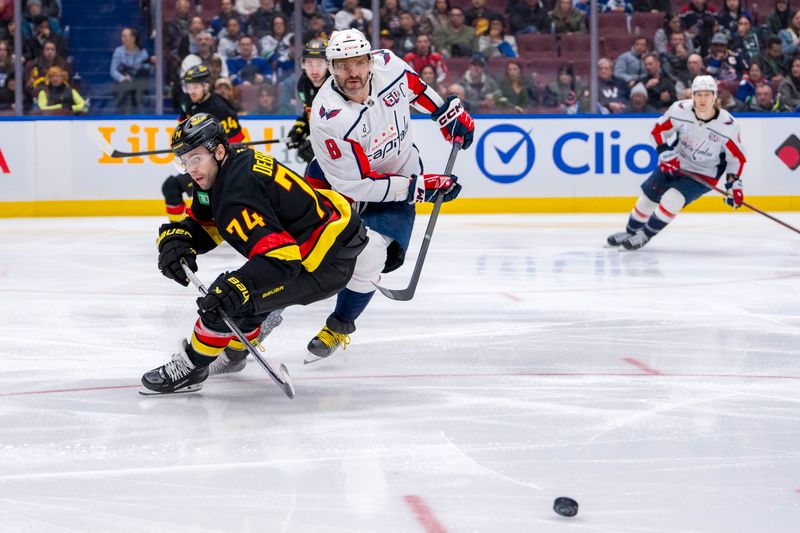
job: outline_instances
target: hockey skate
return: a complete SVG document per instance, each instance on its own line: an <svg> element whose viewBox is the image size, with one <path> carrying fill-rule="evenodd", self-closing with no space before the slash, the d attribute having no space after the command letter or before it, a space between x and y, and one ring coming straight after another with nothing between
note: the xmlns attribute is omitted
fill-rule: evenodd
<svg viewBox="0 0 800 533"><path fill-rule="evenodd" d="M234 350L230 348L226 348L222 354L209 366L209 376L230 373L234 373L242 371L245 367L247 363L248 350ZM255 344L259 346L264 339L276 328L282 323L283 318L281 315L283 308L270 313L261 325L261 330Z"/></svg>
<svg viewBox="0 0 800 533"><path fill-rule="evenodd" d="M607 237L607 243L612 246L620 246L626 241L634 235L626 231L618 232L611 235Z"/></svg>
<svg viewBox="0 0 800 533"><path fill-rule="evenodd" d="M307 348L310 353L305 360L303 364L310 364L326 358L330 356L341 346L344 351L350 342L350 336L346 333L338 333L332 330L326 325L320 331L309 343Z"/></svg>
<svg viewBox="0 0 800 533"><path fill-rule="evenodd" d="M207 378L209 374L208 367L196 367L191 361L187 353L188 344L186 339L182 339L178 352L172 355L172 359L167 363L144 374L141 379L142 383L147 390L139 390L140 394L145 395L194 392L202 389L202 384Z"/></svg>
<svg viewBox="0 0 800 533"><path fill-rule="evenodd" d="M651 239L643 232L639 232L622 242L623 247L628 250L636 250L641 248Z"/></svg>

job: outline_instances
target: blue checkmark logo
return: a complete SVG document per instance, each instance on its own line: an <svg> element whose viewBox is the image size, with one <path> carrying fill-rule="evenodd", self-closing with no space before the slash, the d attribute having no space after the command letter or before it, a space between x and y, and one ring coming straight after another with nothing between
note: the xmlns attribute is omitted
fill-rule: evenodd
<svg viewBox="0 0 800 533"><path fill-rule="evenodd" d="M499 183L508 184L518 181L529 174L533 166L535 158L535 148L530 133L513 124L499 124L487 130L478 141L476 148L476 161L482 173L491 180Z"/></svg>

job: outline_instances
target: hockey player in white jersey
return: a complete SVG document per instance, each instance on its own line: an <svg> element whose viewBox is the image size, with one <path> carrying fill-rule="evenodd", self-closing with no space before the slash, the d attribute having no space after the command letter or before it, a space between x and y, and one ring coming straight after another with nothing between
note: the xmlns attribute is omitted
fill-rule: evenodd
<svg viewBox="0 0 800 533"><path fill-rule="evenodd" d="M606 241L613 246L623 245L628 250L639 249L668 225L682 208L709 191L724 174L725 186L732 194L726 201L734 210L741 206L744 198L741 176L746 159L742 145L739 126L731 115L717 104L717 83L710 75L696 76L692 84L692 99L675 102L657 122L652 132L659 156L659 166L641 185L642 193L630 215L625 231L610 235ZM682 169L701 176L709 183L708 188L680 173Z"/></svg>
<svg viewBox="0 0 800 533"><path fill-rule="evenodd" d="M357 30L343 30L332 34L325 55L332 75L323 85L314 99L310 116L310 137L316 158L309 166L307 179L315 187L333 189L358 203L363 220L368 229L369 243L358 259L354 275L346 288L338 294L335 309L320 332L309 342L308 349L317 359L331 355L339 346L346 346L355 328L355 321L372 298L381 273L394 270L402 265L414 222L416 201L432 202L441 193L445 202L454 199L461 190L456 178L438 174L424 174L418 149L413 143L409 106L431 114L448 142L461 138L465 149L471 144L475 124L457 97L443 101L434 90L426 85L409 65L388 50L372 50L364 35Z"/></svg>

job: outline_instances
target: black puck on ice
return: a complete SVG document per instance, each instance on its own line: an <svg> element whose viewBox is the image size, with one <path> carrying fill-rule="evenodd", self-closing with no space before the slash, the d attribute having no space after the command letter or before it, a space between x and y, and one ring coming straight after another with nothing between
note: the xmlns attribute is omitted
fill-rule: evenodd
<svg viewBox="0 0 800 533"><path fill-rule="evenodd" d="M553 507L554 511L558 514L565 517L572 517L576 515L578 511L578 503L571 498L567 497L559 497L555 499Z"/></svg>

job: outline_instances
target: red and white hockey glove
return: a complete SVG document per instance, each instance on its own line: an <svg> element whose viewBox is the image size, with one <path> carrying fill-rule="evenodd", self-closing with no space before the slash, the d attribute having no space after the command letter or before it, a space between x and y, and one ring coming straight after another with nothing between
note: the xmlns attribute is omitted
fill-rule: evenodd
<svg viewBox="0 0 800 533"><path fill-rule="evenodd" d="M455 96L449 96L440 107L431 114L431 118L438 123L443 136L447 142L452 143L454 138L459 137L463 139L462 144L462 149L467 149L471 144L473 140L474 130L474 121L471 116L467 113L460 99Z"/></svg>
<svg viewBox="0 0 800 533"><path fill-rule="evenodd" d="M741 180L737 178L725 183L725 187L731 194L731 196L725 198L725 202L734 209L738 209L742 205L744 196L743 195L743 186Z"/></svg>
<svg viewBox="0 0 800 533"><path fill-rule="evenodd" d="M444 194L443 202L451 201L457 197L461 189L461 185L457 183L457 177L438 174L423 174L421 175L412 175L409 179L409 192L406 200L409 204L413 204L417 202L435 202L438 193Z"/></svg>
<svg viewBox="0 0 800 533"><path fill-rule="evenodd" d="M659 153L659 169L666 174L677 174L680 169L680 161L677 152L674 150L668 149Z"/></svg>

